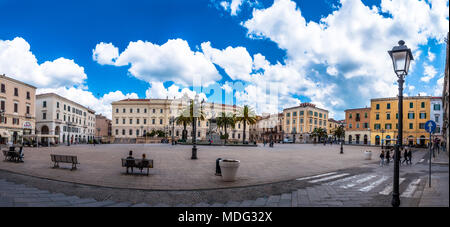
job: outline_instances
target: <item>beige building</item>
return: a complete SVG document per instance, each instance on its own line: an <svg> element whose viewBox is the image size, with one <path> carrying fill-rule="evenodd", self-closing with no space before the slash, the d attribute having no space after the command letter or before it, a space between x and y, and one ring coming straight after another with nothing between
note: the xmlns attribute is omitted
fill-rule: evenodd
<svg viewBox="0 0 450 227"><path fill-rule="evenodd" d="M329 118L328 121L327 131L328 133L328 137L334 139L334 130L335 130L339 127L340 127L341 124L336 120L332 118ZM338 139L340 138L335 138Z"/></svg>
<svg viewBox="0 0 450 227"><path fill-rule="evenodd" d="M112 136L112 121L105 116L98 114L99 115L95 115L96 121L96 130L95 137L98 138L107 138L111 136Z"/></svg>
<svg viewBox="0 0 450 227"><path fill-rule="evenodd" d="M251 141L263 142L264 140L269 141L272 139L276 142L282 142L284 137L283 126L282 128L283 122L283 116L282 112L277 114L263 114L263 116L258 117L257 123L251 126Z"/></svg>
<svg viewBox="0 0 450 227"><path fill-rule="evenodd" d="M345 110L345 119L346 123L345 134L345 144L358 144L371 145L371 131L370 126L371 126L370 122L371 118L371 108L363 108L349 109Z"/></svg>
<svg viewBox="0 0 450 227"><path fill-rule="evenodd" d="M190 103L186 98L183 99L126 99L112 103L112 135L115 139L115 143L135 143L140 137L143 138L153 131L163 131L167 139L171 140L173 134L175 141L182 138L183 125L171 124L171 119L180 116ZM221 112L238 114L241 108L236 106L212 103L203 103L203 111L205 114L205 120L197 122L197 134L196 136L198 140L210 140L210 132L215 125L211 125L209 120L220 115ZM237 123L234 129L228 128L227 132L229 135L229 141L234 141L242 140L243 134L243 127L242 123ZM192 132L191 125L187 125L188 139L192 138ZM246 140L249 140L249 127L247 124L246 131ZM223 133L222 129L218 129L218 133Z"/></svg>
<svg viewBox="0 0 450 227"><path fill-rule="evenodd" d="M93 140L96 132L96 125L95 111L88 108L75 102L53 93L48 93L44 94L36 95L36 134L43 135L40 139L43 144L48 142L58 144L70 142L71 143L87 143L92 140ZM45 135L52 135L55 137L45 137Z"/></svg>
<svg viewBox="0 0 450 227"><path fill-rule="evenodd" d="M316 138L310 138L310 134L316 128L322 128L327 130L328 116L328 110L317 108L314 104L308 103L303 103L298 106L289 108L283 110L283 126L285 138L291 139L295 143L303 143L312 142L316 140Z"/></svg>
<svg viewBox="0 0 450 227"><path fill-rule="evenodd" d="M34 134L35 124L35 99L36 87L30 85L3 75L0 75L0 104L1 102L0 111L0 143L5 144L9 142L16 143L21 143L23 139L23 135L27 135Z"/></svg>

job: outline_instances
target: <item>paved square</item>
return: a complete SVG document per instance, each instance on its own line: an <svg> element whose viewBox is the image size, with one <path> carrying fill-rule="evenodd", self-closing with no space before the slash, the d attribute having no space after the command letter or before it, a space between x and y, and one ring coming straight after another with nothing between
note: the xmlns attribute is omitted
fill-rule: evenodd
<svg viewBox="0 0 450 227"><path fill-rule="evenodd" d="M224 188L255 185L291 180L301 177L333 171L346 168L361 166L365 164L377 162L380 148L357 146L344 146L344 154L339 154L340 145L308 144L275 144L275 148L265 147L261 145L257 147L230 147L198 146L198 160L190 160L192 146L159 144L150 144L146 145L138 144L112 144L110 145L83 145L63 146L47 148L24 148L25 156L25 163L0 162L0 169L23 174L50 179L84 184L118 188L150 189L163 190L182 190ZM125 175L125 168L121 167L121 159L127 156L129 150L133 150L134 157L140 157L144 152L149 159L154 159L154 168L150 170L150 176ZM214 175L216 158L228 158L241 160L241 164L238 171L238 179L234 182L222 182L220 177ZM50 154L76 155L81 163L76 171L70 171L70 164L59 164L63 169L53 169ZM369 150L373 152L372 160L364 160L364 150Z"/></svg>

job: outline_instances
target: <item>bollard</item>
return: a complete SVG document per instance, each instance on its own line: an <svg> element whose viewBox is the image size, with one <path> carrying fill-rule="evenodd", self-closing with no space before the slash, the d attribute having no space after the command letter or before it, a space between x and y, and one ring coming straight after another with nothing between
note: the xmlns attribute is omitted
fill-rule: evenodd
<svg viewBox="0 0 450 227"><path fill-rule="evenodd" d="M216 171L215 175L217 176L221 176L221 171L219 163L221 159L222 161L221 157L220 159L219 157L216 161Z"/></svg>

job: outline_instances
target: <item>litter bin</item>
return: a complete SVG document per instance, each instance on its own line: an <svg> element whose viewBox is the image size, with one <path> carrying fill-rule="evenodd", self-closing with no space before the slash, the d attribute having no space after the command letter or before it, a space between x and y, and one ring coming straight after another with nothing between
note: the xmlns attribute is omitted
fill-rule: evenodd
<svg viewBox="0 0 450 227"><path fill-rule="evenodd" d="M216 161L216 171L215 175L217 176L221 176L222 175L221 173L220 164L219 166L220 160L223 160L220 158L219 157Z"/></svg>

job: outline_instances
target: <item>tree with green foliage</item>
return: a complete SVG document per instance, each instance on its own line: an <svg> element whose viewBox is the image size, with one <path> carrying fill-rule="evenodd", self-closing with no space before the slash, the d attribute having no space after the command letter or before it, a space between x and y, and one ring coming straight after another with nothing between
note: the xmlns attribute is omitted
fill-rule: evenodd
<svg viewBox="0 0 450 227"><path fill-rule="evenodd" d="M219 117L216 118L217 124L218 127L222 127L223 128L225 133L224 135L225 145L227 142L228 136L227 129L228 127L235 128L236 118L235 114L222 112L219 116Z"/></svg>
<svg viewBox="0 0 450 227"><path fill-rule="evenodd" d="M325 129L321 128L315 128L311 134L312 137L317 137L319 140L320 143L321 138L325 138L327 137L327 133Z"/></svg>
<svg viewBox="0 0 450 227"><path fill-rule="evenodd" d="M244 105L244 106L241 110L239 116L236 118L237 122L242 122L243 124L243 142L245 145L246 131L246 126L247 122L249 125L255 124L257 120L256 118L256 114L254 112L248 105Z"/></svg>

